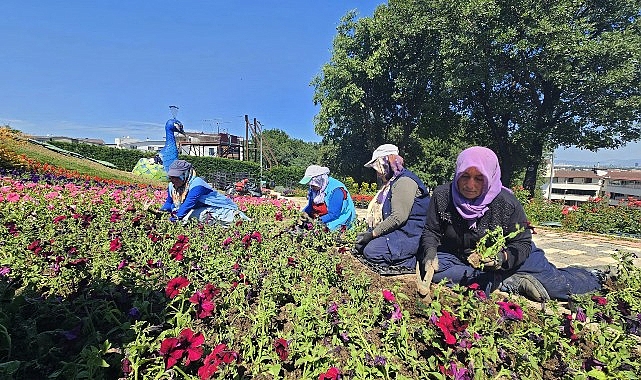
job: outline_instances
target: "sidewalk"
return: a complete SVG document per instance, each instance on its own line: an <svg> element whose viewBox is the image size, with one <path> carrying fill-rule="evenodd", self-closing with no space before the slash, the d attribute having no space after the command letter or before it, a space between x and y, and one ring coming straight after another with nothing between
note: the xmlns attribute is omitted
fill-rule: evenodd
<svg viewBox="0 0 641 380"><path fill-rule="evenodd" d="M572 233L550 228L536 227L533 240L538 247L543 249L549 261L559 267L573 266L596 267L602 267L616 263L611 254L618 250L632 253L638 256L633 260L636 266L641 267L641 240L624 238L614 236L583 233Z"/></svg>

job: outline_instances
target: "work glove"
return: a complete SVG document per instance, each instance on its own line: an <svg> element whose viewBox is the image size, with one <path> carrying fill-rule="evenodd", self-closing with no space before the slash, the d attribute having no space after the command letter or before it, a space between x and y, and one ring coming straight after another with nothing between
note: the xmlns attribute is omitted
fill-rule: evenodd
<svg viewBox="0 0 641 380"><path fill-rule="evenodd" d="M313 220L311 216L305 212L301 212L297 221L297 226L304 227L309 223L313 223Z"/></svg>
<svg viewBox="0 0 641 380"><path fill-rule="evenodd" d="M371 231L365 231L367 232L362 232L357 235L356 238L355 243L355 247L356 251L362 254L365 247L373 238L373 235Z"/></svg>
<svg viewBox="0 0 641 380"><path fill-rule="evenodd" d="M482 257L474 252L468 256L468 261L472 267L476 269L480 269L484 271L492 271L500 269L502 265L507 258L507 249L503 248L502 250L498 252L495 256L491 257Z"/></svg>
<svg viewBox="0 0 641 380"><path fill-rule="evenodd" d="M429 247L428 248L420 249L417 256L416 281L418 294L427 302L431 301L430 286L435 272L438 268L437 247Z"/></svg>

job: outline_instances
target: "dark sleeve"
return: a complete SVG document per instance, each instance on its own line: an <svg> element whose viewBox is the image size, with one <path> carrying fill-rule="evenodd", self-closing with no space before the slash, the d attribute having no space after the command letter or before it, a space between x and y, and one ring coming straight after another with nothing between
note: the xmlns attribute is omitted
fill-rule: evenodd
<svg viewBox="0 0 641 380"><path fill-rule="evenodd" d="M440 245L442 233L440 220L438 216L438 204L436 191L442 191L442 189L436 189L434 195L431 200L428 207L425 226L422 233L420 245L424 250L431 247L436 248Z"/></svg>
<svg viewBox="0 0 641 380"><path fill-rule="evenodd" d="M313 212L313 207L312 202L313 200L311 196L311 191L308 191L307 198L308 202L304 209L302 211L306 213L311 216L312 216Z"/></svg>
<svg viewBox="0 0 641 380"><path fill-rule="evenodd" d="M525 230L506 242L506 247L508 251L507 261L503 263L503 269L511 269L520 266L527 258L531 252L532 248L532 237L530 229L527 226L527 218L524 210L520 202L511 194L509 194L508 203L513 206L513 210L512 214L508 216L508 233L515 231L520 227Z"/></svg>
<svg viewBox="0 0 641 380"><path fill-rule="evenodd" d="M173 201L173 200L169 191L167 191L167 197L165 202L161 208L159 209L162 211L167 211L171 212L174 206Z"/></svg>
<svg viewBox="0 0 641 380"><path fill-rule="evenodd" d="M195 207L198 202L198 198L203 195L210 193L212 190L206 187L202 186L196 186L193 188L189 189L188 193L183 202L179 208L176 213L176 218L182 219L189 211Z"/></svg>
<svg viewBox="0 0 641 380"><path fill-rule="evenodd" d="M347 195L346 190L340 187L336 187L333 191L329 197L328 201L326 200L327 209L328 213L320 217L320 220L324 223L330 222L339 218L343 207L343 202L346 198Z"/></svg>

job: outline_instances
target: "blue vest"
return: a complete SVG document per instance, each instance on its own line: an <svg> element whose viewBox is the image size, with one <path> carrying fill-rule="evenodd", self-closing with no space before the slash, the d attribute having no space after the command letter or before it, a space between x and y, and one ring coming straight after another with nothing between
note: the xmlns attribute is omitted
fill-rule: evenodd
<svg viewBox="0 0 641 380"><path fill-rule="evenodd" d="M329 177L327 186L325 190L326 206L334 191L343 191L339 188L345 189L346 195L347 193L346 199L343 200L340 215L335 219L324 223L332 231L337 229L344 225L349 228L352 222L356 217L356 210L352 199L345 185L341 182L332 177ZM305 209L311 208L312 201L311 192L308 192L308 204Z"/></svg>
<svg viewBox="0 0 641 380"><path fill-rule="evenodd" d="M415 258L419 245L423 229L426 223L427 211L430 201L429 192L421 180L411 171L405 169L394 181L402 177L409 177L417 183L421 195L415 198L407 222L399 228L383 236L387 237L387 243L393 258L400 259L411 259L411 261ZM391 213L391 201L392 191L390 190L387 195L382 207L382 213L383 219L387 218ZM391 182L390 187L394 184Z"/></svg>

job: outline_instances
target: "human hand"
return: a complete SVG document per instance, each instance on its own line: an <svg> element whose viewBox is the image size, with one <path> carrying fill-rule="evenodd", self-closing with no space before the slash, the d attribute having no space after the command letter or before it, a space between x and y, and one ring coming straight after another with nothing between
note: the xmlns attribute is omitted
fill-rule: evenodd
<svg viewBox="0 0 641 380"><path fill-rule="evenodd" d="M169 219L170 222L177 222L179 219L175 216L170 216Z"/></svg>
<svg viewBox="0 0 641 380"><path fill-rule="evenodd" d="M417 254L417 268L416 272L417 278L417 290L420 296L426 300L430 300L430 285L432 281L434 273L438 270L438 264L437 251L436 247L429 247L429 248L420 250Z"/></svg>
<svg viewBox="0 0 641 380"><path fill-rule="evenodd" d="M373 233L370 231L365 231L367 232L362 232L357 235L355 241L355 248L361 255L365 247L373 238Z"/></svg>
<svg viewBox="0 0 641 380"><path fill-rule="evenodd" d="M490 270L497 270L501 268L503 263L507 258L507 251L508 250L504 249L500 251L493 257L483 257L476 252L472 252L468 257L468 261L472 267L476 269L480 269L485 271Z"/></svg>
<svg viewBox="0 0 641 380"><path fill-rule="evenodd" d="M313 221L312 217L308 214L306 212L302 211L299 216L297 221L297 225L302 226L303 226L308 223L313 223Z"/></svg>

